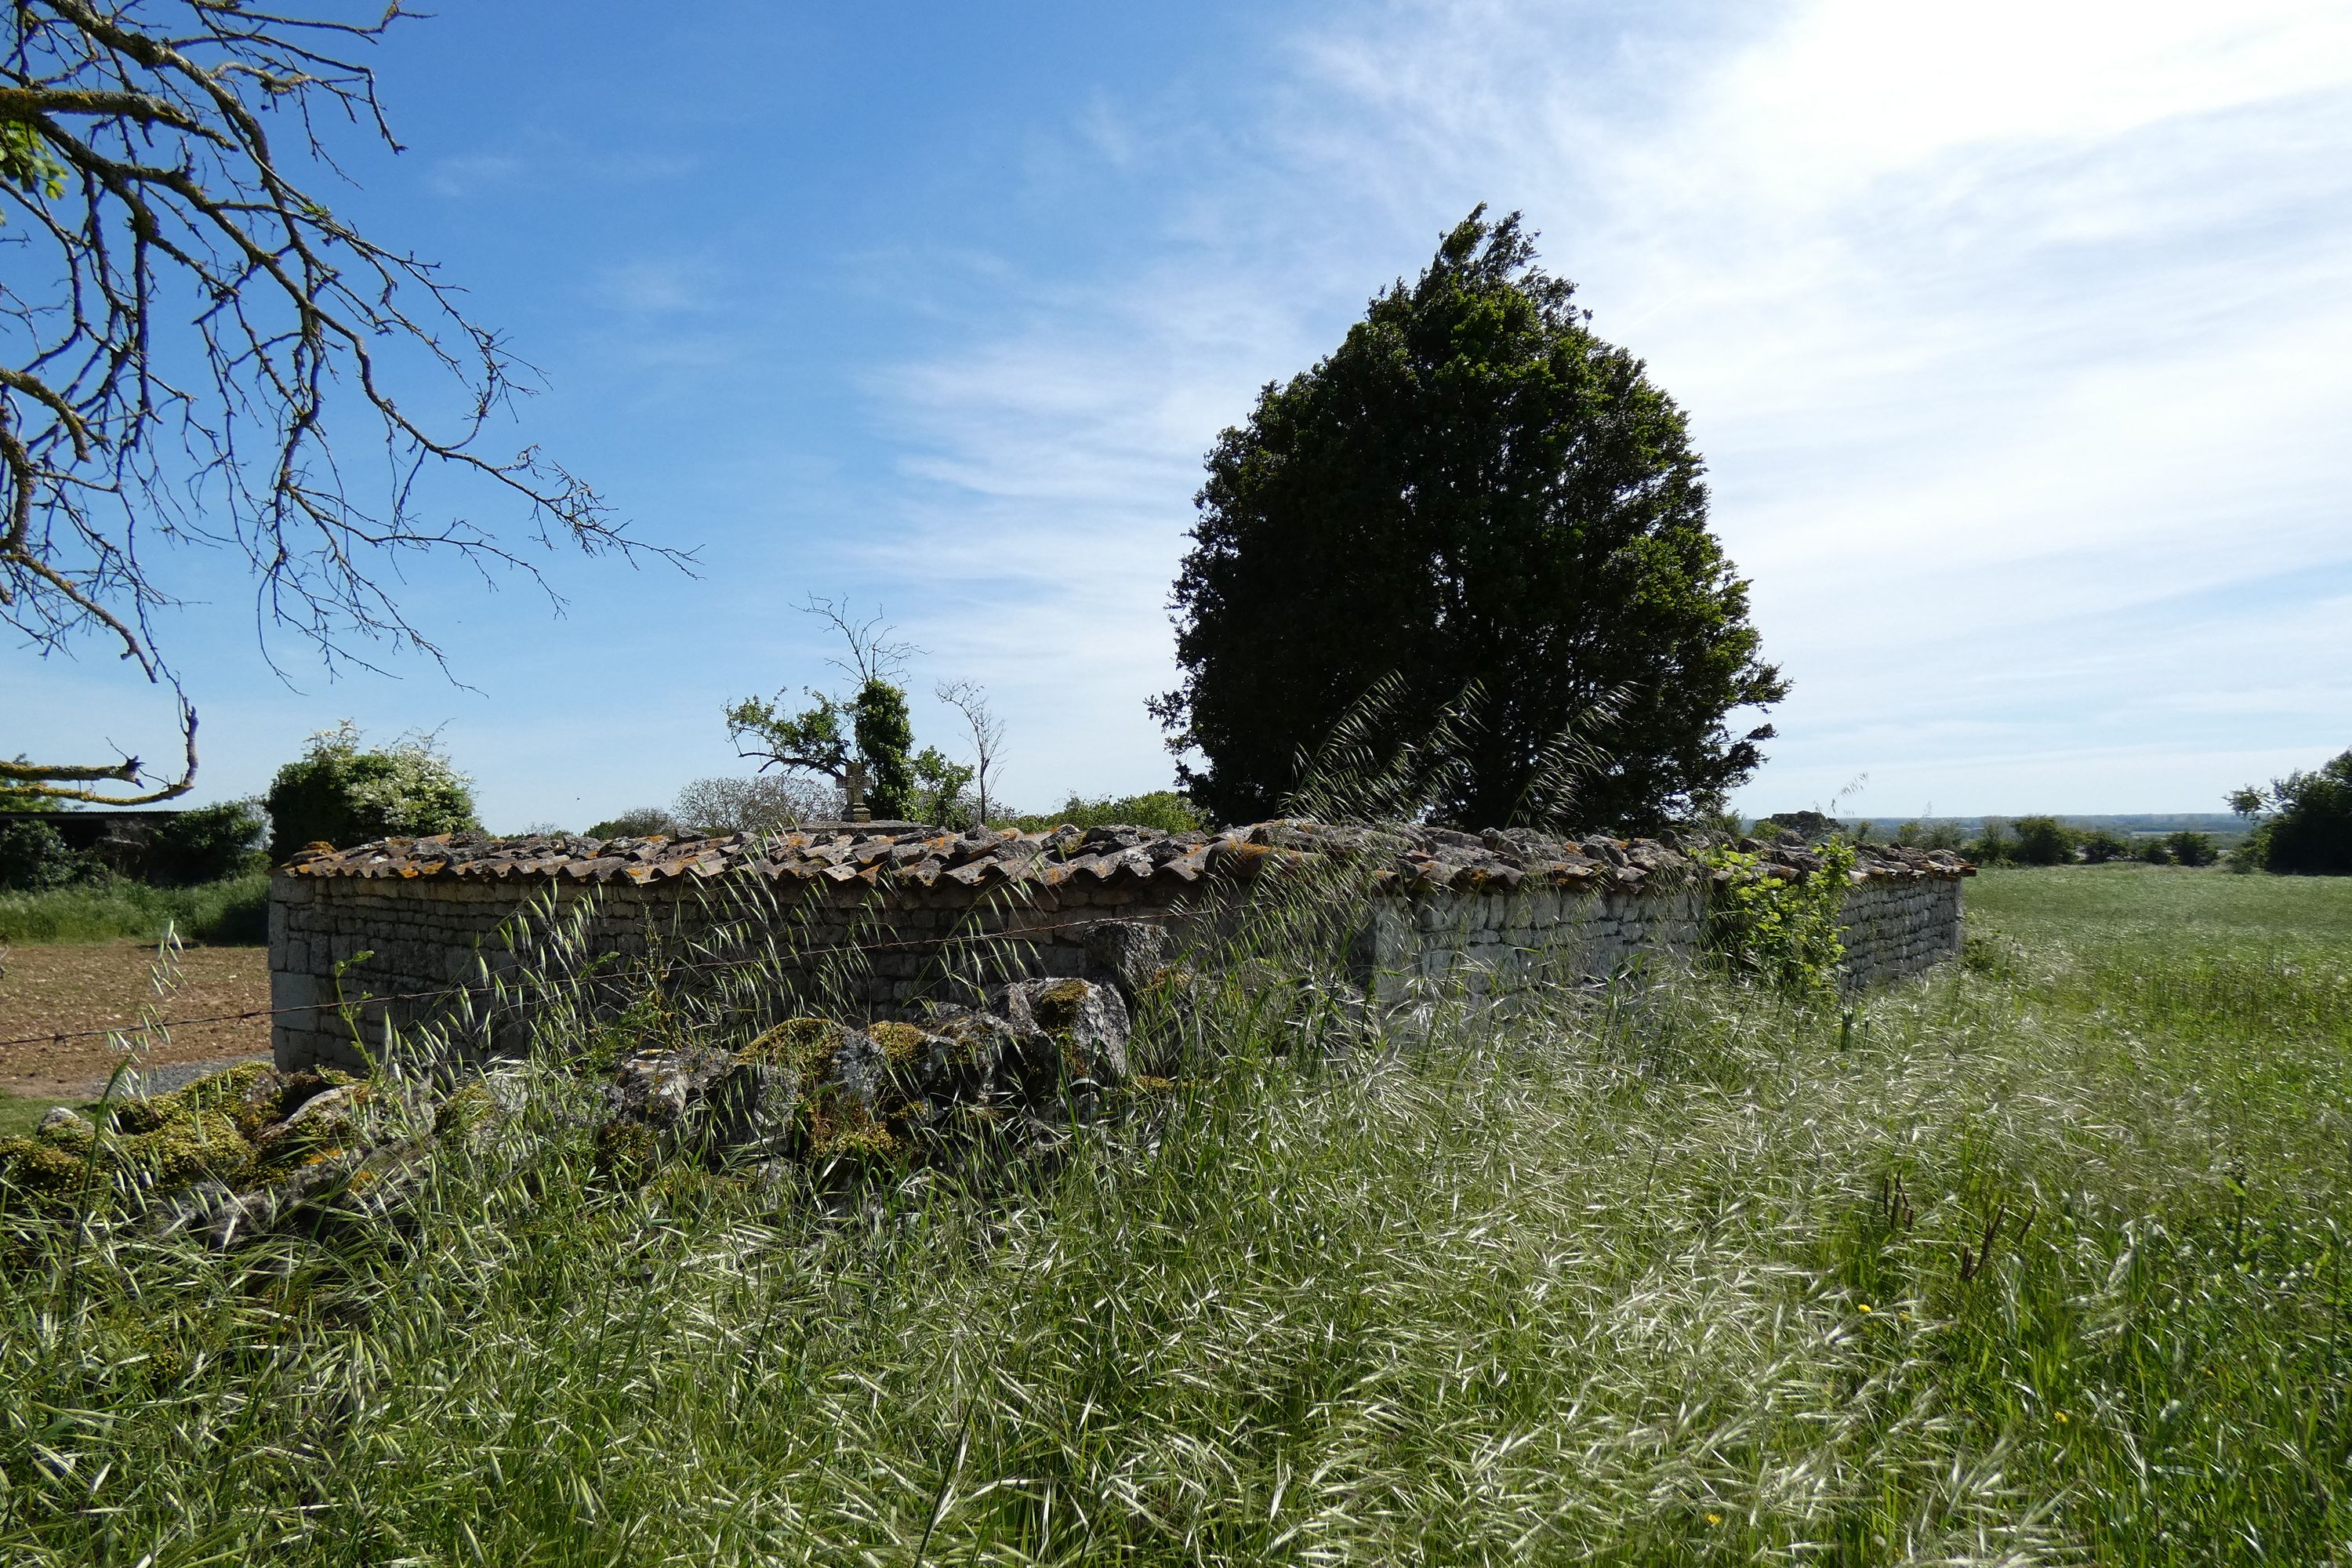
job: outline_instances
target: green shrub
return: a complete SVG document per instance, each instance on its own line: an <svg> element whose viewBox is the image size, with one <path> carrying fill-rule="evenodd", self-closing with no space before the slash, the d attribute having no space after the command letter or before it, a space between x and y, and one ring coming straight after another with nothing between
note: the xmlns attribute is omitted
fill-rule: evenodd
<svg viewBox="0 0 2352 1568"><path fill-rule="evenodd" d="M2212 837L2203 832L2183 830L2171 833L2165 837L2164 842L2171 858L2179 864L2187 867L2202 867L2215 864L2220 858L2219 848Z"/></svg>
<svg viewBox="0 0 2352 1568"><path fill-rule="evenodd" d="M2251 818L2268 812L2257 824L2248 847L2249 855L2259 855L2262 868L2284 874L2352 874L2352 751L2347 751L2312 772L2297 772L2261 791L2252 786L2231 793L2231 808Z"/></svg>
<svg viewBox="0 0 2352 1568"><path fill-rule="evenodd" d="M236 800L182 811L157 827L148 857L147 879L167 886L186 886L223 879L247 869L267 832L268 823L256 802Z"/></svg>
<svg viewBox="0 0 2352 1568"><path fill-rule="evenodd" d="M2257 824L2231 847L2226 856L2227 864L2231 871L2242 874L2250 874L2268 869L2271 827L2269 821Z"/></svg>
<svg viewBox="0 0 2352 1568"><path fill-rule="evenodd" d="M1896 832L1892 840L1895 844L1926 849L1942 849L1963 853L1968 847L1967 839L1956 824L1947 821L1927 823L1906 822Z"/></svg>
<svg viewBox="0 0 2352 1568"><path fill-rule="evenodd" d="M883 819L905 819L915 806L916 779L912 756L913 734L905 692L890 681L873 677L865 681L856 699L852 729L859 754L869 769L866 798L872 816Z"/></svg>
<svg viewBox="0 0 2352 1568"><path fill-rule="evenodd" d="M2137 851L2138 858L2150 865L2168 865L2173 863L2173 856L2166 837L2152 836L2137 841Z"/></svg>
<svg viewBox="0 0 2352 1568"><path fill-rule="evenodd" d="M1045 831L1065 824L1082 827L1119 825L1153 828L1171 833L1199 830L1210 826L1207 817L1188 797L1177 792L1165 790L1128 796L1105 796L1089 799L1072 793L1056 813L1017 816L1013 822L1026 832Z"/></svg>
<svg viewBox="0 0 2352 1568"><path fill-rule="evenodd" d="M1717 886L1708 909L1706 936L1706 949L1734 974L1792 995L1833 996L1838 993L1843 954L1840 923L1856 853L1851 844L1833 839L1820 847L1822 868L1796 881L1771 875L1759 857L1724 846L1702 851L1698 858L1713 869L1731 872L1731 879Z"/></svg>
<svg viewBox="0 0 2352 1568"><path fill-rule="evenodd" d="M418 837L478 828L468 777L457 772L429 736L407 736L383 749L364 749L357 728L346 720L336 728L311 736L302 758L279 769L264 801L272 822L269 856L279 862L311 841L341 847L391 836Z"/></svg>
<svg viewBox="0 0 2352 1568"><path fill-rule="evenodd" d="M1980 866L1996 866L2009 863L2015 858L2016 843L2009 835L2008 824L2000 818L1988 818L1978 837L1964 842L1959 850L1968 859Z"/></svg>
<svg viewBox="0 0 2352 1568"><path fill-rule="evenodd" d="M0 940L13 942L89 942L126 938L157 941L168 924L184 939L216 945L257 945L267 941L268 879L267 872L251 871L228 879L190 887L167 889L114 877L38 891L0 892Z"/></svg>
<svg viewBox="0 0 2352 1568"><path fill-rule="evenodd" d="M2044 866L2072 863L2075 858L2075 840L2074 833L2053 817L2045 816L2021 817L2014 823L2015 842L2009 854L2017 863L2032 866Z"/></svg>
<svg viewBox="0 0 2352 1568"><path fill-rule="evenodd" d="M2087 863L2101 864L2128 858L2132 852L2132 845L2128 840L2105 828L2094 828L2082 833L2078 841L2082 859Z"/></svg>
<svg viewBox="0 0 2352 1568"><path fill-rule="evenodd" d="M61 836L45 823L18 820L0 823L0 889L37 891L65 886L85 874L85 860L68 847Z"/></svg>

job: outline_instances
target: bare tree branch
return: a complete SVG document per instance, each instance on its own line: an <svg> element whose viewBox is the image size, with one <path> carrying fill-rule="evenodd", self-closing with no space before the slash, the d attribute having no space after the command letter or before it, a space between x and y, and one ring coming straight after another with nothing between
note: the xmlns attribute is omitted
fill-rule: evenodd
<svg viewBox="0 0 2352 1568"><path fill-rule="evenodd" d="M530 445L506 456L481 449L488 428L528 387L530 373L496 333L468 320L434 266L362 235L307 186L312 176L339 176L322 126L337 120L396 152L362 50L409 12L317 0L329 15L292 16L215 0L8 0L0 45L0 617L40 656L63 652L94 633L175 693L152 622L173 597L150 570L157 548L199 545L237 552L256 572L256 616L267 653L273 631L291 633L333 667L368 664L370 644L441 655L394 597L403 563L415 555L455 555L488 574L519 572L560 605L528 553L463 516L426 516L418 497L420 477L436 468L468 475L528 519L528 543L688 563L687 555L631 539L591 486ZM390 389L415 387L420 369L456 394L446 417L403 406ZM347 486L344 453L372 449L384 479L372 487Z"/></svg>
<svg viewBox="0 0 2352 1568"><path fill-rule="evenodd" d="M1004 729L1003 722L992 712L984 689L969 679L940 683L934 692L939 700L955 710L964 720L972 740L977 816L980 827L986 828L988 822L988 789L991 773L1001 757Z"/></svg>
<svg viewBox="0 0 2352 1568"><path fill-rule="evenodd" d="M184 767L177 777L131 795L112 794L82 786L113 781L140 786L144 777L139 758L129 755L111 764L43 764L24 760L0 761L0 786L16 798L34 797L113 807L143 805L184 795L193 788L197 767L196 711L183 694L178 696L178 707L184 752Z"/></svg>
<svg viewBox="0 0 2352 1568"><path fill-rule="evenodd" d="M873 680L888 681L898 674L908 659L925 651L912 643L889 640L897 628L887 622L878 607L874 616L856 620L845 596L838 601L813 595L801 609L827 622L844 637L849 651L848 662L835 658L827 661L863 685Z"/></svg>

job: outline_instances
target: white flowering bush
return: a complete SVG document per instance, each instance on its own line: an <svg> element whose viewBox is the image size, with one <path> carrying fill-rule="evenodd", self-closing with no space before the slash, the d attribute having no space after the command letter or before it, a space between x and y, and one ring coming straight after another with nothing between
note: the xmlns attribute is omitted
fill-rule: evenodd
<svg viewBox="0 0 2352 1568"><path fill-rule="evenodd" d="M349 720L309 738L303 757L279 769L265 799L273 826L270 855L279 860L314 841L341 847L384 837L417 837L478 828L469 776L458 771L430 733L405 735L381 748L367 748L358 728Z"/></svg>

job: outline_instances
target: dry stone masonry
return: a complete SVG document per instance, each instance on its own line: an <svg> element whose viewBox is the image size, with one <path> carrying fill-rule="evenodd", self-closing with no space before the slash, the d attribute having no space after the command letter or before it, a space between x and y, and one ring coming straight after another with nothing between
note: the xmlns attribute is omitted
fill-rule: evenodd
<svg viewBox="0 0 2352 1568"><path fill-rule="evenodd" d="M1665 842L1283 820L1208 834L1119 827L964 833L905 823L820 824L773 834L673 839L450 835L303 852L273 878L270 941L275 1059L281 1069L361 1067L388 1029L447 1018L454 991L517 969L519 917L578 921L588 950L638 959L722 925L772 930L771 960L806 986L808 1005L877 1019L922 1020L940 1005L969 1006L1016 979L1096 978L1130 994L1164 963L1244 920L1255 901L1306 896L1343 905L1352 968L1373 999L1391 1005L1442 985L1480 995L1538 979L1599 979L1689 962L1698 950L1714 872ZM1870 847L1856 866L1843 919L1849 981L1867 985L1916 973L1959 952L1963 862L1951 854ZM1792 834L1774 845L1742 844L1764 858L1764 873L1795 879L1821 867Z"/></svg>

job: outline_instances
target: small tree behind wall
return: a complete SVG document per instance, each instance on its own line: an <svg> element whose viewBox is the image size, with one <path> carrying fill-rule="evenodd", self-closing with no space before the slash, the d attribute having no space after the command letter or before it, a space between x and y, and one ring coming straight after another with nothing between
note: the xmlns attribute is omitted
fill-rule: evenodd
<svg viewBox="0 0 2352 1568"><path fill-rule="evenodd" d="M264 800L271 821L270 858L280 861L313 841L342 847L385 837L414 837L479 829L469 778L457 770L431 735L406 736L383 748L366 747L357 728L349 721L310 738L303 756L279 769Z"/></svg>
<svg viewBox="0 0 2352 1568"><path fill-rule="evenodd" d="M891 639L892 629L878 616L856 620L836 601L813 597L803 610L826 621L844 638L848 657L832 662L856 681L855 695L845 701L807 688L811 706L793 713L783 692L772 699L749 698L728 708L725 721L740 755L760 761L762 774L772 768L818 775L846 788L853 762L864 764L865 802L876 818L901 818L920 811L944 819L961 814L960 796L973 772L928 746L917 754L905 689L895 679L908 658L919 650Z"/></svg>
<svg viewBox="0 0 2352 1568"><path fill-rule="evenodd" d="M976 796L973 811L973 825L984 829L990 822L990 786L997 765L1001 762L1004 738L1004 723L992 712L984 689L973 681L943 682L935 689L937 699L961 715L971 734L973 761L968 773Z"/></svg>

